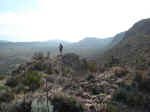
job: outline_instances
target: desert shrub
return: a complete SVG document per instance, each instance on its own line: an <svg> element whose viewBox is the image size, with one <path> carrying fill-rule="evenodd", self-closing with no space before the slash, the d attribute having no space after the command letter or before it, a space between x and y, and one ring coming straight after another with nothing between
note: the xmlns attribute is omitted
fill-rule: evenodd
<svg viewBox="0 0 150 112"><path fill-rule="evenodd" d="M25 88L25 86L21 83L19 84L14 88L13 87L13 92L18 93L16 94L23 92L24 92Z"/></svg>
<svg viewBox="0 0 150 112"><path fill-rule="evenodd" d="M32 69L33 70L39 70L40 71L44 69L43 62L39 61L38 61L34 63Z"/></svg>
<svg viewBox="0 0 150 112"><path fill-rule="evenodd" d="M81 69L86 70L87 70L88 65L87 64L87 60L86 59L82 59L81 62Z"/></svg>
<svg viewBox="0 0 150 112"><path fill-rule="evenodd" d="M150 92L150 79L147 79L143 81L139 84L138 83L138 87L141 91Z"/></svg>
<svg viewBox="0 0 150 112"><path fill-rule="evenodd" d="M88 62L88 70L91 72L97 72L97 64L96 63Z"/></svg>
<svg viewBox="0 0 150 112"><path fill-rule="evenodd" d="M120 61L122 63L126 63L130 60L127 58L121 58Z"/></svg>
<svg viewBox="0 0 150 112"><path fill-rule="evenodd" d="M122 112L117 106L112 104L108 104L107 107L107 112Z"/></svg>
<svg viewBox="0 0 150 112"><path fill-rule="evenodd" d="M148 74L145 72L136 72L136 74L135 81L139 83L143 81L144 80L148 79Z"/></svg>
<svg viewBox="0 0 150 112"><path fill-rule="evenodd" d="M138 86L139 90L147 92L150 92L150 78L148 73L142 72L137 72L135 78L135 80Z"/></svg>
<svg viewBox="0 0 150 112"><path fill-rule="evenodd" d="M128 72L129 71L125 68L119 67L113 67L113 72L116 76L120 77L126 75Z"/></svg>
<svg viewBox="0 0 150 112"><path fill-rule="evenodd" d="M44 65L45 69L45 73L50 74L52 74L52 65L49 63L47 63Z"/></svg>
<svg viewBox="0 0 150 112"><path fill-rule="evenodd" d="M82 104L75 98L71 96L64 94L62 92L58 92L60 93L55 94L51 100L53 105L54 105L54 111L61 112L83 112L84 109Z"/></svg>
<svg viewBox="0 0 150 112"><path fill-rule="evenodd" d="M32 70L37 71L42 71L46 73L51 74L52 72L52 67L50 62L42 60L38 60L33 63L31 69L30 67L30 71L34 71Z"/></svg>
<svg viewBox="0 0 150 112"><path fill-rule="evenodd" d="M93 78L94 80L94 76L92 75L87 75L89 76L85 79L88 81L92 80Z"/></svg>
<svg viewBox="0 0 150 112"><path fill-rule="evenodd" d="M44 58L44 54L41 52L35 52L33 56L32 57L33 59L38 60L43 59Z"/></svg>
<svg viewBox="0 0 150 112"><path fill-rule="evenodd" d="M37 99L33 100L31 107L32 108L31 112L53 112L53 106L49 100L47 102L47 99L39 98L41 99Z"/></svg>
<svg viewBox="0 0 150 112"><path fill-rule="evenodd" d="M5 102L7 103L2 103L0 106L0 112L31 112L31 102L27 102L25 103L21 101L20 102L14 103L9 103ZM37 112L38 112L38 111L37 110Z"/></svg>
<svg viewBox="0 0 150 112"><path fill-rule="evenodd" d="M14 95L12 94L13 93L5 89L1 90L0 91L0 102L9 102L14 99Z"/></svg>
<svg viewBox="0 0 150 112"><path fill-rule="evenodd" d="M35 71L27 71L29 72L25 73L25 77L23 79L23 84L27 86L32 90L34 90L40 87L40 80L41 76L40 76L39 72Z"/></svg>
<svg viewBox="0 0 150 112"><path fill-rule="evenodd" d="M0 90L8 90L8 86L2 85L0 85Z"/></svg>
<svg viewBox="0 0 150 112"><path fill-rule="evenodd" d="M115 65L118 65L120 61L119 59L113 56L111 56L109 60L108 66L111 67Z"/></svg>
<svg viewBox="0 0 150 112"><path fill-rule="evenodd" d="M141 93L139 93L137 89L130 86L123 86L121 87L115 92L113 96L113 100L116 101L124 103L130 106L139 106L144 105L144 98Z"/></svg>
<svg viewBox="0 0 150 112"><path fill-rule="evenodd" d="M6 85L10 87L16 87L19 82L20 81L16 78L18 77L12 76L14 77L9 77L6 82Z"/></svg>
<svg viewBox="0 0 150 112"><path fill-rule="evenodd" d="M113 100L121 102L126 102L126 100L128 92L127 90L123 88L119 88L115 93L113 97Z"/></svg>
<svg viewBox="0 0 150 112"><path fill-rule="evenodd" d="M137 72L135 77L135 81L138 83L140 83L143 79L142 73L138 72Z"/></svg>
<svg viewBox="0 0 150 112"><path fill-rule="evenodd" d="M4 75L0 75L0 80L2 80L6 77Z"/></svg>
<svg viewBox="0 0 150 112"><path fill-rule="evenodd" d="M66 66L64 68L64 72L67 73L71 73L72 71L72 67Z"/></svg>
<svg viewBox="0 0 150 112"><path fill-rule="evenodd" d="M101 92L96 88L92 88L92 94L95 95L99 94Z"/></svg>

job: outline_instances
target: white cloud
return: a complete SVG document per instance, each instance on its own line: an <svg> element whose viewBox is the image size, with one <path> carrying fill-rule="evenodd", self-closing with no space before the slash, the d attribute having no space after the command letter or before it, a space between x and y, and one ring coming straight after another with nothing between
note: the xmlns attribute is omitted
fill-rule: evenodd
<svg viewBox="0 0 150 112"><path fill-rule="evenodd" d="M14 35L21 38L20 40L46 40L53 39L57 38L65 40L76 41L88 36L97 37L109 37L115 35L115 34L126 30L132 26L135 22L141 19L150 17L150 13L149 12L150 8L149 6L150 2L147 0L124 0L126 1L118 0L40 0L40 9L37 10L37 12L28 12L20 13L14 12L0 13L0 24L4 24L5 28L1 28L0 34Z"/></svg>

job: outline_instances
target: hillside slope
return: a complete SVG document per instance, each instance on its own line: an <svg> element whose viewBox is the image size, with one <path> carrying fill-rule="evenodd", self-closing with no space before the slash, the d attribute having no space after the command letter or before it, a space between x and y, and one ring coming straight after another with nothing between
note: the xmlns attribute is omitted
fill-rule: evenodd
<svg viewBox="0 0 150 112"><path fill-rule="evenodd" d="M142 66L143 68L150 64L150 55L149 51L150 47L150 19L147 19L140 21L133 25L133 27L128 30L125 34L123 39L116 45L110 50L106 51L103 56L100 56L100 61L102 62L106 62L111 58L109 57L113 56L120 59L120 62L123 63L135 65L139 65L141 69Z"/></svg>

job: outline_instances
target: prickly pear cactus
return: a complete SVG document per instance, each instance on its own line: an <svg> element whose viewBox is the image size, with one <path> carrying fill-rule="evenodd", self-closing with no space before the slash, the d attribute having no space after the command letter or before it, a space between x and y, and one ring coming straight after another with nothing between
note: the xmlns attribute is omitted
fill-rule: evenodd
<svg viewBox="0 0 150 112"><path fill-rule="evenodd" d="M47 102L47 99L41 98L37 99L35 99L32 103L31 108L32 106L32 111L30 112L53 112L53 106L49 100Z"/></svg>

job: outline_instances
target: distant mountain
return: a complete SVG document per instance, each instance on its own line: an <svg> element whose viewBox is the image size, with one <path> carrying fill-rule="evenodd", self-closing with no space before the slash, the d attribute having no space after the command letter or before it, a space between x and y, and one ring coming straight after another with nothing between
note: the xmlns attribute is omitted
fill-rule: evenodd
<svg viewBox="0 0 150 112"><path fill-rule="evenodd" d="M8 42L10 41L4 40L0 40L0 42Z"/></svg>
<svg viewBox="0 0 150 112"><path fill-rule="evenodd" d="M66 46L66 45L70 45L72 43L70 42L69 42L61 40L47 40L49 41L39 42L41 41L33 42L18 42L12 43L19 46L33 47L59 47L57 46L61 43Z"/></svg>
<svg viewBox="0 0 150 112"><path fill-rule="evenodd" d="M54 47L59 47L57 46L61 43L65 46L72 44L70 43L72 42L61 40L49 40L47 41L39 43L41 44Z"/></svg>
<svg viewBox="0 0 150 112"><path fill-rule="evenodd" d="M118 44L124 37L125 36L125 32L122 32L118 34L113 37L112 41L109 45L109 48L111 48Z"/></svg>
<svg viewBox="0 0 150 112"><path fill-rule="evenodd" d="M101 53L105 51L105 50L112 40L112 38L102 38L104 39L92 37L88 37L84 38L85 39L79 41L79 42L74 43L67 47L67 49L71 49L67 51L71 51L77 54L86 58L91 59L96 58L94 57L97 53Z"/></svg>
<svg viewBox="0 0 150 112"><path fill-rule="evenodd" d="M105 55L100 56L100 62L106 61L112 56L119 58L122 63L126 63L139 66L141 69L142 67L144 68L148 67L149 64L150 66L150 51L149 53L150 45L150 19L145 19L143 20L142 20L133 25L133 27L128 30L124 35L123 39L110 50L109 50L103 54ZM145 67L143 67L144 65Z"/></svg>
<svg viewBox="0 0 150 112"><path fill-rule="evenodd" d="M99 48L102 47L102 48L109 44L112 40L112 38L106 38L102 39L94 37L87 37L82 40L76 43L73 43L77 46L81 46L92 47L96 48L94 47L98 48L97 47Z"/></svg>
<svg viewBox="0 0 150 112"><path fill-rule="evenodd" d="M61 40L49 40L46 42L50 43L54 43L59 44L59 43L66 44L71 44L72 42Z"/></svg>

